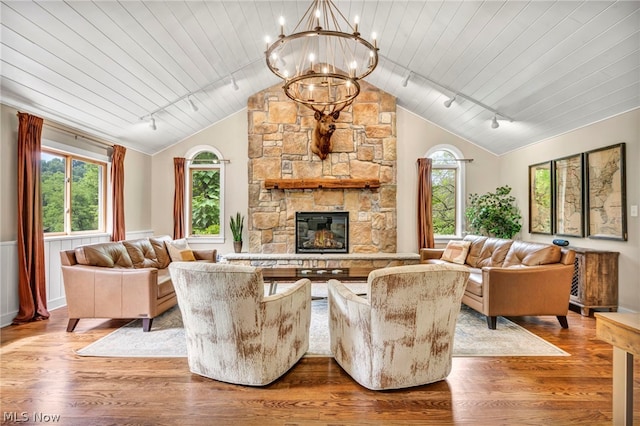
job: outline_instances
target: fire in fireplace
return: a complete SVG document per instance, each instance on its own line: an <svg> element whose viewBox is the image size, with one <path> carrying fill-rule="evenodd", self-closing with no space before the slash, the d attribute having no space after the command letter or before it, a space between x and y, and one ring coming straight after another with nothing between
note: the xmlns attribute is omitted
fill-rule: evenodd
<svg viewBox="0 0 640 426"><path fill-rule="evenodd" d="M296 253L348 253L349 217L348 212L296 212Z"/></svg>

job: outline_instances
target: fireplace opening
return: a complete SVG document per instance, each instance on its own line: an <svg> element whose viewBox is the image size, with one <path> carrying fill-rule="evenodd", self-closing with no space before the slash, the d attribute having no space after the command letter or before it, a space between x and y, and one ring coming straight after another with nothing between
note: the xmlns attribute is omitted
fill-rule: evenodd
<svg viewBox="0 0 640 426"><path fill-rule="evenodd" d="M349 231L348 227L349 219L349 212L296 212L296 253L348 253L348 239Z"/></svg>

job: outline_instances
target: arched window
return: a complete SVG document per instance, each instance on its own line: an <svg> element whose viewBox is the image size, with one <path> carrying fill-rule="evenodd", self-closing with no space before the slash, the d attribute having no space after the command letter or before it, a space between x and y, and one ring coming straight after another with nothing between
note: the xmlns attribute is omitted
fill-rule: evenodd
<svg viewBox="0 0 640 426"><path fill-rule="evenodd" d="M431 149L425 156L432 159L432 214L435 238L449 238L454 237L459 238L463 237L464 223L464 162L459 160L463 158L462 153L457 148L446 145L440 145Z"/></svg>
<svg viewBox="0 0 640 426"><path fill-rule="evenodd" d="M185 194L188 201L185 206L186 214L187 234L188 238L196 238L201 242L223 242L225 228L223 219L224 211L224 162L222 156L214 147L201 146L192 149L187 156L186 190Z"/></svg>

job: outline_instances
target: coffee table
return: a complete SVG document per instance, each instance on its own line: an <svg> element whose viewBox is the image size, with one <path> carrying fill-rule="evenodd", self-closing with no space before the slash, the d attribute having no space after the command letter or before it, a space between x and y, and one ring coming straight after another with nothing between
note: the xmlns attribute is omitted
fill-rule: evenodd
<svg viewBox="0 0 640 426"><path fill-rule="evenodd" d="M270 283L269 291L268 295L272 295L276 293L278 282L291 282L299 280L303 278L307 278L313 283L326 282L333 278L343 282L366 282L368 278L369 273L377 268L358 267L344 268L303 268L276 267L272 268L262 268L263 281Z"/></svg>

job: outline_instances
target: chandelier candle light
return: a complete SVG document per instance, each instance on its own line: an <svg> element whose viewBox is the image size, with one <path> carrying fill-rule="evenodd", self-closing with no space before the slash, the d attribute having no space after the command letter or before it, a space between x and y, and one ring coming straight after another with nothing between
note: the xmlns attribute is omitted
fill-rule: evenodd
<svg viewBox="0 0 640 426"><path fill-rule="evenodd" d="M280 17L280 36L271 44L267 38L266 63L270 70L284 81L283 89L289 98L312 109L320 108L328 114L341 110L352 103L360 91L359 81L371 73L378 65L378 51L375 33L372 35L373 43L363 39L358 31L359 17L355 15L353 27L331 0L314 0L289 36L284 34L285 18ZM340 26L347 28L350 32L343 32Z"/></svg>

